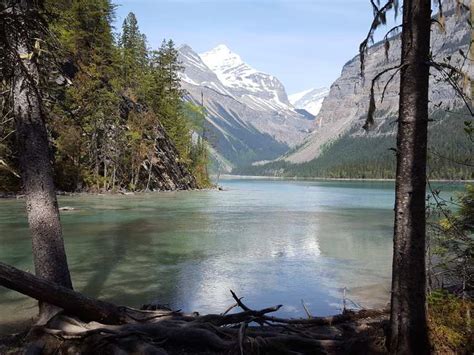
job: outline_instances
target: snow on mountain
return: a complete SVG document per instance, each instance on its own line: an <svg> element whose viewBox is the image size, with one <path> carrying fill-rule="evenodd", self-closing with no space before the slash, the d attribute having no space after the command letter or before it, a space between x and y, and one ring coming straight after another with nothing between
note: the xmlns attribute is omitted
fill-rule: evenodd
<svg viewBox="0 0 474 355"><path fill-rule="evenodd" d="M179 56L185 70L180 75L181 81L194 85L206 87L214 90L224 95L233 96L230 92L222 83L216 75L202 60L197 53L195 53L191 47L187 45L183 45L179 47Z"/></svg>
<svg viewBox="0 0 474 355"><path fill-rule="evenodd" d="M317 116L322 106L323 101L325 97L329 94L329 88L313 88L297 93L293 94L289 96L289 100L292 105L299 109L304 109L309 112L315 116Z"/></svg>
<svg viewBox="0 0 474 355"><path fill-rule="evenodd" d="M308 135L313 127L313 120L298 112L289 102L283 85L274 76L259 72L243 62L241 58L223 45L201 55L194 52L191 47L184 45L179 48L179 58L185 70L180 74L182 87L186 92L186 99L197 104L203 102L206 109L206 127L215 147L215 151L232 164L237 165L248 164L254 161L275 158L286 152L290 148L300 144Z"/></svg>
<svg viewBox="0 0 474 355"><path fill-rule="evenodd" d="M294 104L296 102L306 95L316 89L313 88L311 88L294 94L292 94L288 96L290 103Z"/></svg>
<svg viewBox="0 0 474 355"><path fill-rule="evenodd" d="M224 85L229 88L233 95L254 109L259 110L263 110L292 111L293 109L290 104L283 84L275 76L258 71L243 61L239 55L233 52L225 45L221 44L207 52L200 54L201 59L217 76Z"/></svg>
<svg viewBox="0 0 474 355"><path fill-rule="evenodd" d="M199 55L205 64L213 71L214 71L224 85L231 87L239 87L242 85L237 82L243 78L256 73L257 71L242 61L241 57L235 53L234 53L225 45L218 45L218 46L206 52Z"/></svg>

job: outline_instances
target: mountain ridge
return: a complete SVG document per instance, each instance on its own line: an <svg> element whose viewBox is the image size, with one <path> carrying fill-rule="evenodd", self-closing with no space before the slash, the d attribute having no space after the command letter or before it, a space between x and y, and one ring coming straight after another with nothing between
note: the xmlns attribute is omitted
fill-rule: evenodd
<svg viewBox="0 0 474 355"><path fill-rule="evenodd" d="M310 161L319 157L323 147L347 134L363 136L365 132L361 129L368 111L370 85L372 78L381 71L392 66L400 60L400 38L397 34L389 40L390 46L387 60L385 54L385 48L382 42L377 43L369 48L365 65L365 79L361 79L359 55L355 56L346 63L342 69L340 77L331 85L329 95L325 98L318 116L315 128L299 149L280 158L288 162L296 164ZM432 51L438 61L449 57L452 65L459 66L464 61L458 50L462 49L467 53L470 37L470 29L467 23L467 15L458 16L452 8L445 8L446 23L445 34L438 28L434 28L432 32ZM398 95L399 79L398 75L393 78L385 94L384 101L380 102L382 90L390 77L390 72L380 79L375 92L377 105L375 125L368 134L372 136L386 134L395 135L395 127L387 125L387 121L397 116L398 109ZM430 109L433 113L436 108L433 103L443 102L444 107L451 109L460 104L453 91L448 84L441 80L433 70L430 82Z"/></svg>
<svg viewBox="0 0 474 355"><path fill-rule="evenodd" d="M225 46L218 46L216 51L211 50L202 55L197 54L189 45L183 45L178 48L179 59L185 69L181 74L181 84L186 93L185 99L199 105L203 103L207 112L205 125L213 137L213 151L234 166L253 163L253 161L275 159L289 149L301 143L313 127L312 117L306 113L297 111L289 102L283 85L275 76L257 71L245 63L240 57ZM214 53L215 57L210 56Z"/></svg>
<svg viewBox="0 0 474 355"><path fill-rule="evenodd" d="M270 109L281 110L291 110L290 103L285 89L282 83L274 76L257 70L242 60L240 56L232 51L225 45L221 44L210 50L199 55L203 61L217 76L224 86L228 88L243 102L255 109L260 110Z"/></svg>

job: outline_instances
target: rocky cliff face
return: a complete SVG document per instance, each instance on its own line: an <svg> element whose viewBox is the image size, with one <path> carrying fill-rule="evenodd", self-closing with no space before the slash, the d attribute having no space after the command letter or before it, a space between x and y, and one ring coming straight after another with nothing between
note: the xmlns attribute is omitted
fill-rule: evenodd
<svg viewBox="0 0 474 355"><path fill-rule="evenodd" d="M186 190L198 188L195 178L183 164L179 162L177 150L165 134L163 129L163 136L157 141L156 150L156 156L152 159L153 167L153 171L150 182L150 188L153 190Z"/></svg>
<svg viewBox="0 0 474 355"><path fill-rule="evenodd" d="M181 190L186 190L198 188L195 177L189 171L184 164L180 162L178 151L166 133L162 125L160 124L156 128L158 135L156 142L156 152L151 161L153 167L150 175L148 170L148 166L144 166L141 174L143 174L142 181L146 181L149 177L149 189L153 191L156 190L162 191ZM147 109L141 105L136 103L124 96L121 105L121 115L124 120L132 111L141 112Z"/></svg>
<svg viewBox="0 0 474 355"><path fill-rule="evenodd" d="M274 76L259 72L243 62L241 58L226 47L221 45L210 51L199 55L185 44L179 48L180 60L185 68L181 77L182 85L187 93L186 99L197 104L203 103L207 112L206 118L210 141L217 160L229 171L232 166L247 164L257 160L273 159L284 153L290 147L300 144L309 133L312 126L311 120L295 110L289 102L284 87Z"/></svg>
<svg viewBox="0 0 474 355"><path fill-rule="evenodd" d="M325 98L318 116L314 130L298 150L282 158L290 163L301 163L315 159L320 155L323 147L345 135L366 135L362 128L368 109L370 85L374 76L387 68L397 65L400 61L401 41L398 35L390 40L390 47L387 58L385 54L384 43L378 43L371 47L366 58L364 80L360 74L360 59L357 55L343 67L341 75L333 84L330 89L329 95ZM450 64L465 71L471 70L468 61L460 54L459 49L467 53L470 41L470 27L467 22L469 14L466 10L456 11L455 2L447 2L444 10L446 18L446 32L441 31L434 23L432 33L432 51L434 60L441 61L448 60ZM398 108L399 75L395 75L388 85L383 102L381 102L381 94L392 73L387 73L382 76L376 87L376 100L377 108L375 125L367 136L372 136L394 135L396 126L389 123L397 117ZM430 83L430 108L432 112L437 111L440 103L444 109L450 110L461 105L459 98L449 84L442 80L442 76L433 68Z"/></svg>

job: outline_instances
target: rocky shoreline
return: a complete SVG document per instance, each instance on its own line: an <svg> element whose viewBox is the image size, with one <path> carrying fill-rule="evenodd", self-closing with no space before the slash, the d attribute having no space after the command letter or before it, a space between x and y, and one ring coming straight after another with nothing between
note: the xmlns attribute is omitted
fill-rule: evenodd
<svg viewBox="0 0 474 355"><path fill-rule="evenodd" d="M118 195L127 196L131 196L145 194L155 194L179 192L196 191L221 191L225 190L221 187L216 185L216 186L208 188L194 188L184 189L166 190L144 191L133 191L125 190L115 191L93 192L81 191L83 192L64 192L60 191L56 192L57 196L75 197L86 196L120 196ZM0 191L0 199L21 199L25 198L25 194L9 193Z"/></svg>

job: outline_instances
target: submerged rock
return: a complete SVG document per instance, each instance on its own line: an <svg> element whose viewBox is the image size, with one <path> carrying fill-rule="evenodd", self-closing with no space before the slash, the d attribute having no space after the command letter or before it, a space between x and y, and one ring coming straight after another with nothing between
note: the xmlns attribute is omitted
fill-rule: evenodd
<svg viewBox="0 0 474 355"><path fill-rule="evenodd" d="M76 208L68 206L64 206L66 207L61 207L60 206L59 211L72 211L76 210Z"/></svg>

